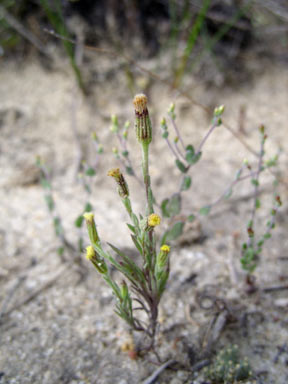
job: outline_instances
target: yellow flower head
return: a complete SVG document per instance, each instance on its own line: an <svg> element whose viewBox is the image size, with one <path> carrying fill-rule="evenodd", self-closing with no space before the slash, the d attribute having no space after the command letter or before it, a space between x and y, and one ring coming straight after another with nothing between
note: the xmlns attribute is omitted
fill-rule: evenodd
<svg viewBox="0 0 288 384"><path fill-rule="evenodd" d="M86 258L89 260L93 260L94 257L95 259L96 253L93 247L92 246L88 246L87 248L86 246Z"/></svg>
<svg viewBox="0 0 288 384"><path fill-rule="evenodd" d="M149 214L148 221L148 226L150 227L154 227L160 225L161 221L161 220L160 216L154 213L150 215Z"/></svg>
<svg viewBox="0 0 288 384"><path fill-rule="evenodd" d="M165 244L161 246L160 250L163 252L168 254L170 251L170 246L169 246Z"/></svg>
<svg viewBox="0 0 288 384"><path fill-rule="evenodd" d="M108 176L112 176L114 178L119 179L121 177L121 173L119 168L115 168L111 169L108 173Z"/></svg>
<svg viewBox="0 0 288 384"><path fill-rule="evenodd" d="M133 104L134 102L135 111L140 114L141 114L146 110L147 106L147 99L146 95L142 94L138 94L134 97Z"/></svg>
<svg viewBox="0 0 288 384"><path fill-rule="evenodd" d="M87 222L92 223L94 219L94 214L90 212L85 212L83 215L83 216Z"/></svg>

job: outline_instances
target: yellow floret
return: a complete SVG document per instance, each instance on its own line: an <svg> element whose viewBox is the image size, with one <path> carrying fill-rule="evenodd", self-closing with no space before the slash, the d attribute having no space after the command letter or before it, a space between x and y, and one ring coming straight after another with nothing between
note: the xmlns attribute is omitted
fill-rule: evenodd
<svg viewBox="0 0 288 384"><path fill-rule="evenodd" d="M121 174L120 169L118 168L114 168L110 170L107 175L110 176L111 176L117 179L120 178Z"/></svg>
<svg viewBox="0 0 288 384"><path fill-rule="evenodd" d="M165 253L169 253L170 251L170 246L169 246L165 244L161 246L160 250Z"/></svg>
<svg viewBox="0 0 288 384"><path fill-rule="evenodd" d="M83 216L87 222L88 222L92 223L94 219L94 214L90 212L85 212L83 215Z"/></svg>
<svg viewBox="0 0 288 384"><path fill-rule="evenodd" d="M94 248L92 246L88 246L87 248L86 246L86 257L88 260L92 260L95 256L96 253L95 252Z"/></svg>
<svg viewBox="0 0 288 384"><path fill-rule="evenodd" d="M153 227L157 226L161 223L161 219L160 216L154 213L152 214L148 217L148 225L149 227Z"/></svg>

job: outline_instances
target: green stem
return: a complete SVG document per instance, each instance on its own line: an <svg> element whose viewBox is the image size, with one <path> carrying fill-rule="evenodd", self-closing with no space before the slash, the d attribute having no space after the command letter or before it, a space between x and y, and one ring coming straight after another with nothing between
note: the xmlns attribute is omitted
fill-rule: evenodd
<svg viewBox="0 0 288 384"><path fill-rule="evenodd" d="M152 214L154 212L153 205L153 200L150 182L149 167L149 144L143 142L142 147L142 165L143 175L146 193L147 202L148 206L148 214Z"/></svg>

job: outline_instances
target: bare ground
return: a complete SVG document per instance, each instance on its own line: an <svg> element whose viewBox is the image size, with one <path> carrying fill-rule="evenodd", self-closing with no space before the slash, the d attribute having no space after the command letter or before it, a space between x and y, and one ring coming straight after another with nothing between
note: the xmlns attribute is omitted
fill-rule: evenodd
<svg viewBox="0 0 288 384"><path fill-rule="evenodd" d="M95 69L93 92L88 99L83 99L76 89L73 76L63 62L48 71L34 59L23 64L3 63L0 74L0 170L0 241L1 245L0 284L0 383L42 384L63 383L132 384L140 383L156 369L153 356L132 360L122 346L132 339L125 325L113 312L113 296L92 267L85 264L82 280L73 260L63 263L56 252L57 244L43 198L43 191L39 183L39 173L35 165L35 155L41 155L53 170L54 195L68 238L73 242L77 235L73 222L84 206L83 188L75 180L76 145L71 127L75 121L87 161L94 157L90 136L92 131L96 131L106 149L98 168L92 201L99 231L103 241L110 241L119 247L132 248L125 223L127 219L111 180L105 176L109 168L118 164L109 153L116 141L109 129L110 113L118 113L120 121L133 120L133 110L125 76L116 64L105 58L98 58L89 64ZM247 356L259 383L284 384L288 382L288 355L287 290L266 293L261 290L249 296L243 291L242 276L239 267L240 248L235 243L235 233L241 245L252 202L243 198L252 191L251 183L243 183L231 201L219 205L211 215L203 218L195 233L187 229L185 245L175 244L171 258L171 277L160 310L159 352L163 361L174 358L179 364L159 375L157 383L204 383L201 372L198 377L191 369L203 351L209 324L216 316L215 311L200 308L197 298L202 291L224 299L230 318L215 348L238 343L242 356ZM256 151L259 146L257 127L263 123L267 128L269 139L268 149L273 155L281 145L280 170L287 183L288 72L284 65L252 62L250 80L232 87L214 88L202 85L197 78L187 78L187 88L194 99L206 105L226 104L225 120L239 132L239 110L245 108L243 139ZM173 92L165 84L153 82L147 91L155 132L151 153L151 173L153 186L160 200L175 189L179 182L179 172L173 167L173 160L161 136L159 121L172 101L176 99L178 124L187 143L199 144L209 125L207 114L184 97ZM244 157L254 163L255 157L222 126L214 134L205 147L203 158L192 173L193 188L185 197L184 205L188 213L217 198L233 178ZM284 203L273 238L268 241L256 272L257 283L261 287L288 285L287 186L281 184L280 191ZM269 175L262 179L269 192L261 196L263 207L259 214L259 226L263 226L271 203L271 179ZM137 211L142 209L142 192L135 181L129 177L132 198ZM130 146L136 168L140 168L140 153L131 128ZM147 83L144 74L136 73L136 87L140 92L142 83ZM145 62L146 66L153 68L154 62Z"/></svg>

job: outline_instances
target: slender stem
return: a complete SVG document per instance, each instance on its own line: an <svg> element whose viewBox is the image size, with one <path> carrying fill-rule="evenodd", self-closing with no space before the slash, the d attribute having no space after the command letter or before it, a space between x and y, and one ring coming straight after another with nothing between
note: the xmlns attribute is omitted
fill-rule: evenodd
<svg viewBox="0 0 288 384"><path fill-rule="evenodd" d="M254 223L257 207L257 202L259 186L259 177L262 169L262 165L264 153L264 147L265 139L261 139L261 144L259 156L258 166L255 177L254 197L254 203L251 215L251 221L253 227ZM249 237L249 247L252 247L254 243L254 236L250 236L252 237Z"/></svg>
<svg viewBox="0 0 288 384"><path fill-rule="evenodd" d="M170 140L167 138L165 139L168 146L171 151L176 158L177 159L179 160L178 154L177 153L171 144Z"/></svg>
<svg viewBox="0 0 288 384"><path fill-rule="evenodd" d="M177 143L178 142L174 142L174 147L175 145L176 150L181 158L186 162L185 156L183 155Z"/></svg>
<svg viewBox="0 0 288 384"><path fill-rule="evenodd" d="M215 120L210 128L200 143L200 144L196 152L196 155L200 153L203 147L207 140L214 130L218 125L217 126L217 121L215 118Z"/></svg>
<svg viewBox="0 0 288 384"><path fill-rule="evenodd" d="M173 127L175 131L177 136L179 139L182 146L185 152L185 145L182 137L179 130L177 125L174 119L170 116L169 116Z"/></svg>
<svg viewBox="0 0 288 384"><path fill-rule="evenodd" d="M149 144L143 142L142 147L142 163L143 175L146 193L146 197L148 206L148 213L151 214L153 213L153 200L152 196L150 183L149 166Z"/></svg>

